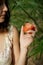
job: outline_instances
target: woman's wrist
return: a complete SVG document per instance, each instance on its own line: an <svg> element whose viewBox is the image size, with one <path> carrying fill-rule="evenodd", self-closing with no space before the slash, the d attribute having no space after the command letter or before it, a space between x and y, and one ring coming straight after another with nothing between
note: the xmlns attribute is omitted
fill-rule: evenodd
<svg viewBox="0 0 43 65"><path fill-rule="evenodd" d="M20 54L26 54L27 52L27 48L21 48L20 50Z"/></svg>

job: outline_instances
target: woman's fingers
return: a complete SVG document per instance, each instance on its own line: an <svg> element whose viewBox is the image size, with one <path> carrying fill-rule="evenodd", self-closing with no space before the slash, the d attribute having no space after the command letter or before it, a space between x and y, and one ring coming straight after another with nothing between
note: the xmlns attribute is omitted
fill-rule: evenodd
<svg viewBox="0 0 43 65"><path fill-rule="evenodd" d="M34 37L36 32L32 30L30 30L25 33L30 35L28 36L33 36Z"/></svg>
<svg viewBox="0 0 43 65"><path fill-rule="evenodd" d="M23 36L29 38L33 36L30 34L23 34L25 35Z"/></svg>

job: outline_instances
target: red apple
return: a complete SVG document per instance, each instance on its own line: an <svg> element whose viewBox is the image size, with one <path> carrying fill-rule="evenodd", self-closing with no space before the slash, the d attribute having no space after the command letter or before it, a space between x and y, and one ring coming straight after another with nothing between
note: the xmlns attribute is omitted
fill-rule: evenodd
<svg viewBox="0 0 43 65"><path fill-rule="evenodd" d="M36 31L35 30L35 26L33 24L29 23L25 23L25 26L24 24L23 29L24 33L25 33L30 30ZM31 32L30 33L31 35Z"/></svg>

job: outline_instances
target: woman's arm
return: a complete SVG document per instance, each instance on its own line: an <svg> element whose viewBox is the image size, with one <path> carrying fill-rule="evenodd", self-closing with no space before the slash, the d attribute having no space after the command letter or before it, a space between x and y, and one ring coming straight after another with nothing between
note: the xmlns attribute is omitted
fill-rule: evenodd
<svg viewBox="0 0 43 65"><path fill-rule="evenodd" d="M19 44L19 36L18 31L15 26L13 29L13 64L15 65L18 61L20 53ZM14 62L15 60L15 64Z"/></svg>
<svg viewBox="0 0 43 65"><path fill-rule="evenodd" d="M24 34L23 29L23 25L21 29L20 40L20 56L18 61L17 64L14 65L25 65L26 58L27 50L28 46L33 42L33 38L35 35L35 31L32 31L31 29L32 34L26 33L28 34Z"/></svg>
<svg viewBox="0 0 43 65"><path fill-rule="evenodd" d="M27 49L20 50L19 47L19 35L17 30L14 26L13 33L13 57L14 55L13 60L14 62L15 60L15 64L13 61L14 64L15 65L25 65L26 58L27 50Z"/></svg>
<svg viewBox="0 0 43 65"><path fill-rule="evenodd" d="M27 49L23 49L20 53L20 54L18 62L14 65L25 65L26 58L27 50Z"/></svg>
<svg viewBox="0 0 43 65"><path fill-rule="evenodd" d="M23 29L23 25L21 29L20 40L20 51L18 61L14 64L17 65L25 65L26 58L27 50L28 46L32 43L33 39L33 37L32 37L33 34L34 37L35 33L35 32L31 31L32 33L32 34L31 36L31 34L24 34ZM18 56L18 53L17 54Z"/></svg>

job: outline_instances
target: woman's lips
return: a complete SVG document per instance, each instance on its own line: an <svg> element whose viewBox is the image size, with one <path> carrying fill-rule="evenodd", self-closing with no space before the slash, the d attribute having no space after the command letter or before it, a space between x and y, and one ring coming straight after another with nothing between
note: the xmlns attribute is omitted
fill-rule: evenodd
<svg viewBox="0 0 43 65"><path fill-rule="evenodd" d="M3 12L0 16L1 17L5 17L6 13L7 12Z"/></svg>
<svg viewBox="0 0 43 65"><path fill-rule="evenodd" d="M2 16L0 17L3 18L6 16L4 15Z"/></svg>

